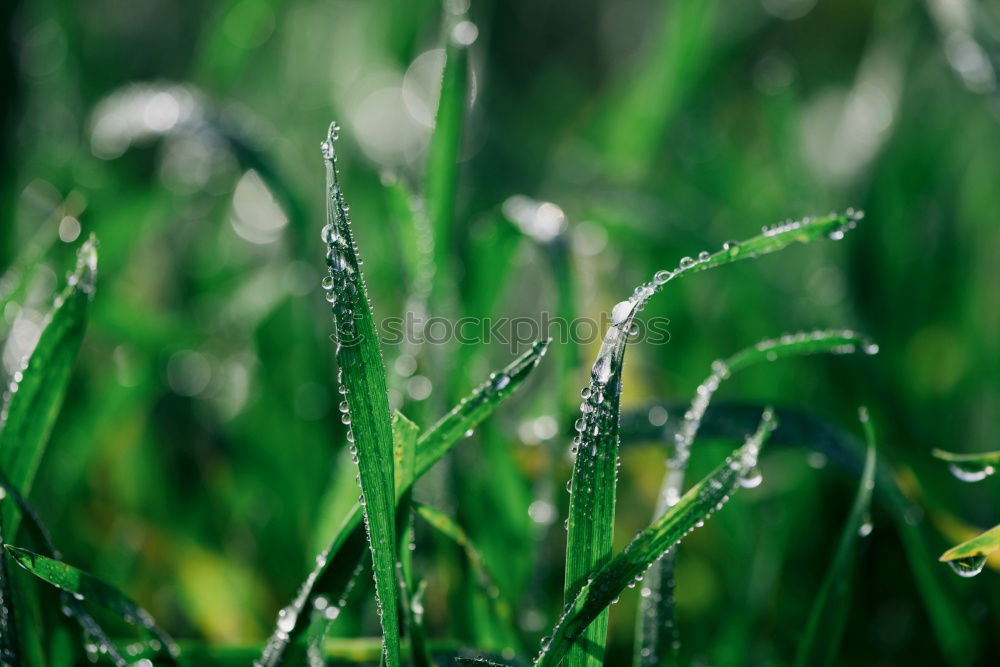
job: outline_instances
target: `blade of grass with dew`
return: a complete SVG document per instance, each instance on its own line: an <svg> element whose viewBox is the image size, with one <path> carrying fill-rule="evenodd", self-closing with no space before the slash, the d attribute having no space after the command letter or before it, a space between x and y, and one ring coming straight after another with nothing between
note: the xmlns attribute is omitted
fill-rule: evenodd
<svg viewBox="0 0 1000 667"><path fill-rule="evenodd" d="M5 544L4 548L20 566L40 579L71 595L77 600L87 600L116 614L130 624L140 627L154 636L166 647L171 654L176 653L176 648L172 639L159 628L149 613L117 589L88 573L62 562L10 544Z"/></svg>
<svg viewBox="0 0 1000 667"><path fill-rule="evenodd" d="M876 445L874 431L866 408L861 408L859 414L865 433L867 444L864 467L853 504L833 558L813 605L804 635L798 647L796 663L799 667L818 665L830 665L835 663L848 615L850 586L859 537L866 536L870 530L870 506L875 484L876 462Z"/></svg>
<svg viewBox="0 0 1000 667"><path fill-rule="evenodd" d="M62 604L66 613L75 619L86 637L92 639L85 646L89 652L91 646L95 647L98 653L103 654L117 666L125 667L129 664L100 625L85 608L83 602L67 592L62 592ZM21 515L28 519L27 525L37 542L51 558L57 560L61 557L52 540L51 535L35 510L4 474L0 470L0 485L6 497L13 501ZM177 646L163 631L157 628L149 633L157 638L161 637L169 641L160 641L159 647L152 651L151 655L162 655L165 649L167 659L173 661L176 656ZM25 609L24 600L19 600L19 608ZM31 624L41 625L41 621L37 620ZM41 618L35 613L34 618Z"/></svg>
<svg viewBox="0 0 1000 667"><path fill-rule="evenodd" d="M401 413L396 411L393 421L393 431L397 489L397 532L399 536L399 550L397 566L397 581L400 592L400 604L406 620L406 627L411 649L411 656L414 667L429 667L433 662L427 648L425 634L411 594L414 589L412 561L413 519L412 487L415 477L415 454L420 428Z"/></svg>
<svg viewBox="0 0 1000 667"><path fill-rule="evenodd" d="M475 428L523 383L545 355L548 345L548 339L537 342L529 349L481 384L418 439L415 457L415 478L419 478L450 451L469 429ZM364 534L360 527L363 509L356 503L345 517L326 549L317 558L317 565L302 584L296 597L279 616L277 627L266 644L257 664L266 667L281 664L285 648L303 634L306 625L302 613L320 593L339 594L345 584L344 571L350 572L360 555L356 552L364 543Z"/></svg>
<svg viewBox="0 0 1000 667"><path fill-rule="evenodd" d="M938 645L949 664L966 665L971 663L976 650L974 638L963 616L961 604L936 567L928 542L929 530L922 509L902 489L892 469L883 462L878 463L876 477L876 496L889 512L900 537L910 569L931 623ZM824 459L844 468L860 478L864 460L864 445L851 433L834 424L801 411L786 408L777 410L780 425L770 440L773 446L808 448L822 455ZM762 407L755 405L712 406L707 412L701 430L709 438L737 438L750 427ZM629 430L623 433L623 442L663 438L672 442L677 432L672 423L650 430L646 411L640 416L634 413L628 415Z"/></svg>
<svg viewBox="0 0 1000 667"><path fill-rule="evenodd" d="M695 259L684 256L675 270L659 270L650 282L638 286L631 297L615 305L611 312L609 326L592 369L590 382L582 391L581 416L574 422L578 435L574 437L572 450L576 455L571 482L564 588L564 600L567 604L574 599L588 573L609 559L612 547L618 462L619 406L624 356L634 319L650 298L670 281L697 272L780 250L796 242L806 243L822 238L839 239L863 217L852 209L845 213L785 222L763 229L761 234L742 242L728 242L716 253L704 251ZM586 629L581 643L587 646L588 650L578 647L571 651L567 662L570 667L598 667L602 661L607 629L607 613L601 613L595 623Z"/></svg>
<svg viewBox="0 0 1000 667"><path fill-rule="evenodd" d="M14 374L13 383L4 394L0 417L0 467L13 485L23 493L29 492L68 386L71 372L85 331L90 302L94 294L97 268L96 238L92 237L78 249L75 270L69 275L67 287L56 297L53 309L46 318L42 332L33 351ZM16 540L20 517L12 506L3 508L7 540Z"/></svg>
<svg viewBox="0 0 1000 667"><path fill-rule="evenodd" d="M512 611L510 603L503 599L493 577L480 552L462 527L444 512L423 503L416 503L415 508L416 512L424 521L461 548L474 572L484 593L489 601L498 621L504 623L510 623L512 619Z"/></svg>
<svg viewBox="0 0 1000 667"><path fill-rule="evenodd" d="M332 306L336 328L339 390L342 398L340 407L344 423L348 425L348 439L358 467L366 531L373 561L373 573L376 589L376 604L383 632L386 658L389 667L397 667L399 663L399 632L395 576L396 548L392 435L384 366L373 314L361 268L360 256L353 237L348 210L337 173L335 144L339 129L333 122L321 147L326 170L327 205L326 222L322 235L327 248L328 276L324 278L323 287ZM285 626L294 623L294 619L285 618Z"/></svg>
<svg viewBox="0 0 1000 667"><path fill-rule="evenodd" d="M964 482L978 482L994 474L1000 465L1000 451L961 454L950 452L935 448L932 452L933 456L948 463L948 468L955 477Z"/></svg>
<svg viewBox="0 0 1000 667"><path fill-rule="evenodd" d="M982 570L989 556L1000 548L1000 524L950 549L940 556L939 561L947 563L957 575L964 577L972 577L978 575Z"/></svg>
<svg viewBox="0 0 1000 667"><path fill-rule="evenodd" d="M445 19L446 40L445 61L433 131L428 149L425 179L425 198L428 216L433 234L437 274L440 278L451 261L454 238L453 228L459 167L459 159L466 107L468 80L468 52L470 31L474 40L474 26L462 17L447 13Z"/></svg>
<svg viewBox="0 0 1000 667"><path fill-rule="evenodd" d="M588 573L575 598L567 604L550 637L543 640L541 651L535 661L535 667L551 667L559 663L590 624L603 614L629 584L639 580L648 567L695 528L700 526L716 511L722 508L734 492L741 488L744 477L755 474L760 449L776 426L773 410L769 407L763 414L755 432L747 438L746 442L710 474L691 488L680 500L629 543L620 553Z"/></svg>
<svg viewBox="0 0 1000 667"><path fill-rule="evenodd" d="M865 337L849 330L817 330L784 335L775 339L765 339L724 359L713 362L711 374L701 384L674 437L674 451L667 461L669 472L665 475L657 503L654 518L660 515L681 497L691 447L696 437L706 410L718 388L732 373L753 365L788 357L821 353L846 354L861 350L868 354L877 353L877 346ZM670 551L647 571L642 584L636 633L634 664L642 667L660 664L668 657L676 663L677 639L677 625L673 616L674 553Z"/></svg>

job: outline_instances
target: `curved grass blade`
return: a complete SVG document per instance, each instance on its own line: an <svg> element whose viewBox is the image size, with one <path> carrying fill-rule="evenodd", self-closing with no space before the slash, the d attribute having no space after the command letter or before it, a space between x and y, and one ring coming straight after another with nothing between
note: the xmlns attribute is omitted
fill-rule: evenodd
<svg viewBox="0 0 1000 667"><path fill-rule="evenodd" d="M961 606L955 596L946 586L934 564L928 541L928 527L922 511L902 490L891 468L883 462L876 467L876 495L891 515L905 551L906 557L941 650L949 663L958 665L971 664L970 657L975 654L975 642L969 627L964 620ZM787 408L777 410L780 425L770 439L771 446L807 447L823 455L825 459L859 477L863 468L865 448L855 435L833 424L802 411ZM736 405L712 406L706 413L701 430L706 437L720 439L737 437L751 427L761 408L756 405ZM627 414L628 429L623 431L623 442L650 441L661 437L672 442L676 433L672 421L663 426L655 426L650 423L647 412Z"/></svg>
<svg viewBox="0 0 1000 667"><path fill-rule="evenodd" d="M384 637L384 647L389 667L399 665L399 633L395 576L396 544L392 434L383 360L358 253L351 229L347 206L339 183L334 144L338 137L338 127L333 122L321 147L326 169L327 197L327 220L322 235L327 247L328 274L323 284L333 309L337 341L336 356L339 367L339 389L342 396L341 409L359 469L366 530L372 555L377 605Z"/></svg>
<svg viewBox="0 0 1000 667"><path fill-rule="evenodd" d="M16 546L5 544L4 548L20 566L44 581L70 594L78 601L87 600L105 608L118 615L130 624L140 627L154 635L168 650L171 654L176 654L177 650L173 640L158 627L149 613L114 587L87 573L58 560L50 558Z"/></svg>
<svg viewBox="0 0 1000 667"><path fill-rule="evenodd" d="M118 667L125 667L129 664L101 626L88 612L81 601L64 591L62 598L63 612L76 620L86 639L92 640L84 645L88 653L93 650L104 655ZM35 537L53 559L57 559L61 557L54 545L49 532L34 509L4 474L0 470L0 485L7 497L12 499L21 515L28 518L28 525ZM164 648L168 651L167 656L172 662L176 654L176 645L172 640L168 643L161 642L159 647L151 651L151 655L159 655ZM166 636L161 630L153 634Z"/></svg>
<svg viewBox="0 0 1000 667"><path fill-rule="evenodd" d="M422 476L463 438L466 431L477 426L523 383L545 355L549 342L545 340L536 342L531 348L481 384L418 439L415 457L415 478ZM317 558L317 565L302 585L296 597L279 615L275 631L269 639L256 664L267 667L281 664L286 647L305 631L303 612L320 592L335 594L343 589L345 583L344 572L350 572L360 557L364 542L364 534L360 527L363 509L357 503L346 516L326 549ZM397 499L407 489L398 489Z"/></svg>
<svg viewBox="0 0 1000 667"><path fill-rule="evenodd" d="M989 556L1000 549L1000 524L979 535L948 550L938 559L942 562L946 562L957 575L964 577L970 577L978 575L982 570Z"/></svg>
<svg viewBox="0 0 1000 667"><path fill-rule="evenodd" d="M745 484L745 480L755 474L760 449L776 425L773 411L769 407L763 414L756 430L729 458L709 475L695 485L672 507L635 538L617 555L587 575L575 598L568 604L553 630L551 638L543 641L541 651L534 663L536 667L548 667L558 664L591 623L607 610L629 583L638 580L651 564L724 505L732 494Z"/></svg>
<svg viewBox="0 0 1000 667"><path fill-rule="evenodd" d="M433 507L418 502L415 506L416 513L426 522L440 533L451 540L462 549L494 611L500 621L509 623L512 618L512 612L510 604L500 596L500 592L495 583L495 579L487 567L481 554L464 529L448 515Z"/></svg>
<svg viewBox="0 0 1000 667"><path fill-rule="evenodd" d="M832 561L813 605L804 635L799 645L796 662L797 666L829 665L835 663L849 609L848 600L858 538L867 535L870 530L870 506L875 483L876 461L876 441L867 410L861 407L859 414L866 435L867 447L864 466L857 492Z"/></svg>
<svg viewBox="0 0 1000 667"><path fill-rule="evenodd" d="M665 475L653 518L660 515L680 498L691 447L696 437L706 410L719 386L735 372L749 366L792 356L822 353L844 354L862 350L868 354L875 354L878 348L865 337L848 330L819 330L784 335L779 338L763 340L724 359L713 362L711 374L699 385L694 399L674 437L675 448L668 460L669 472ZM635 665L651 667L660 664L668 656L676 662L677 633L673 615L673 563L675 554L670 552L651 566L644 577L637 625Z"/></svg>
<svg viewBox="0 0 1000 667"><path fill-rule="evenodd" d="M564 589L564 602L574 601L587 574L608 560L612 547L618 462L619 404L624 356L634 319L650 298L670 281L697 272L780 250L795 242L808 242L822 238L839 239L861 219L861 213L850 210L845 214L791 221L763 229L762 234L742 242L728 242L716 253L701 252L696 259L684 256L675 270L659 270L651 281L637 287L631 297L615 305L611 312L610 323L592 369L590 383L582 391L581 415L574 425L579 435L573 438L573 451L576 455L571 483ZM589 648L575 647L567 660L569 667L597 667L602 663L607 627L607 613L601 613L593 625L586 628L582 643Z"/></svg>
<svg viewBox="0 0 1000 667"><path fill-rule="evenodd" d="M92 235L78 250L76 268L69 276L66 288L56 297L53 309L46 318L43 330L33 351L14 375L13 383L4 394L0 418L0 468L21 493L29 493L51 431L64 399L73 365L84 335L89 307L95 288L97 265L96 239ZM16 539L20 518L12 506L3 508L7 539Z"/></svg>
<svg viewBox="0 0 1000 667"><path fill-rule="evenodd" d="M994 474L1000 463L1000 451L962 454L954 453L934 448L932 455L937 458L947 462L949 469L955 477L964 482L978 482Z"/></svg>

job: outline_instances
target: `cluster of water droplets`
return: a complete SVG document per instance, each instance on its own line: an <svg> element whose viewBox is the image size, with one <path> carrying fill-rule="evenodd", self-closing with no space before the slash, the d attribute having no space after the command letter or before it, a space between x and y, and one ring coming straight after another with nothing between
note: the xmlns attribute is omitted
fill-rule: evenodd
<svg viewBox="0 0 1000 667"><path fill-rule="evenodd" d="M762 235L767 236L774 236L779 234L795 232L818 222L823 222L840 217L835 212L831 212L827 218L814 218L806 217L799 220L788 219L774 225L762 227ZM841 240L847 232L854 228L864 216L864 212L853 208L848 208L843 217L843 222L828 232L827 237L832 240Z"/></svg>

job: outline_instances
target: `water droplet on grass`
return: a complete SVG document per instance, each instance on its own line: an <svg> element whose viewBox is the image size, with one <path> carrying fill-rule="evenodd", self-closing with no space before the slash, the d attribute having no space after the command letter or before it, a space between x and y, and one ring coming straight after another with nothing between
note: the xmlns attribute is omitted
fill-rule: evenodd
<svg viewBox="0 0 1000 667"><path fill-rule="evenodd" d="M973 577L979 574L984 568L987 559L985 555L977 555L948 561L948 564L955 573L962 577Z"/></svg>

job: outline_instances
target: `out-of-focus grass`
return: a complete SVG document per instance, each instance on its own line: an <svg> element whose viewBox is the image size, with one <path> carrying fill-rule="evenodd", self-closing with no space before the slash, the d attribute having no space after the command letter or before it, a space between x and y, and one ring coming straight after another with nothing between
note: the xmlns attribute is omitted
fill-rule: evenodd
<svg viewBox="0 0 1000 667"><path fill-rule="evenodd" d="M328 318L318 297L322 176L315 163L316 137L334 116L346 127L340 160L377 316L401 315L407 304L410 262L381 181L388 169L414 192L423 181L443 45L441 10L437 2L371 2L74 3L20 0L0 10L8 40L0 64L0 267L6 275L20 249L59 235L1 315L3 385L34 338L78 241L92 231L101 237L101 279L82 352L31 494L69 561L130 593L175 636L257 646L312 564L314 531L346 438L338 413ZM793 360L733 377L725 392L758 404L816 406L827 421L850 424L858 402L868 403L880 432L880 461L895 466L903 489L933 516L958 516L983 527L995 523L998 485L958 486L930 450L989 451L1000 436L998 273L998 154L996 9L987 3L824 2L769 0L761 3L535 2L473 2L469 15L480 33L469 50L470 83L448 268L436 281L458 287L445 315L599 313L670 259L753 234L758 224L850 204L866 210L867 220L849 239L689 281L653 300L644 315L671 318L670 344L637 348L626 371L623 409L685 401L717 355L783 331L840 325L867 332L882 345L878 363L827 359ZM762 488L739 497L684 545L677 562L681 658L733 665L792 655L856 485L797 450L764 456ZM517 609L519 641L532 648L560 612L569 424L596 345L555 344L550 364L455 453L455 460L417 485L415 496L449 512L493 567L497 585ZM857 557L870 583L855 590L841 648L842 663L915 662L941 653L908 568L905 549L876 503L873 533ZM483 645L495 624L462 553L417 524L415 567L426 574L425 622L430 637ZM434 347L414 369L410 350L386 348L391 401L424 426L511 354L498 343L486 351ZM647 524L662 474L663 451L647 443L624 450L614 549ZM982 660L996 657L997 583L990 570L968 584L935 563ZM626 590L611 616L608 662L629 661L636 591ZM378 633L369 587L360 586L332 632L352 637ZM558 204L553 237L518 225L511 195ZM692 460L690 479L700 479L729 445L709 442ZM931 532L929 554L941 554L952 541Z"/></svg>

